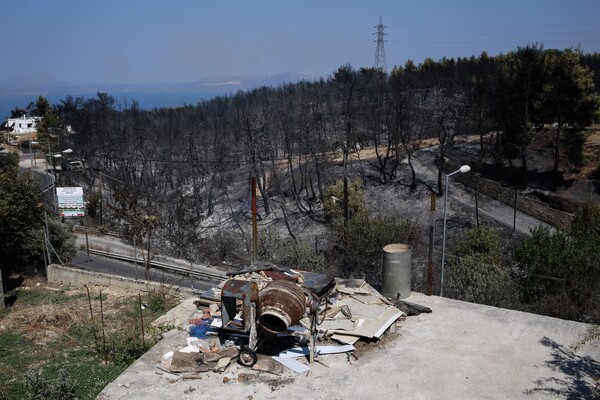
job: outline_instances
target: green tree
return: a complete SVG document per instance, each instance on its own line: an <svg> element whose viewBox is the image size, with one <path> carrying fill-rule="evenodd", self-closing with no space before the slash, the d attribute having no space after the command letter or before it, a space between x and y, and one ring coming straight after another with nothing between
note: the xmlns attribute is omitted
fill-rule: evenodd
<svg viewBox="0 0 600 400"><path fill-rule="evenodd" d="M14 163L9 163L0 168L0 222L0 268L6 277L8 273L25 270L28 265L28 261L42 254L31 254L30 241L35 233L44 227L44 210L39 189L29 174L19 173L18 164Z"/></svg>
<svg viewBox="0 0 600 400"><path fill-rule="evenodd" d="M27 113L27 110L19 107L15 107L12 111L11 109L11 114L10 118L20 118Z"/></svg>
<svg viewBox="0 0 600 400"><path fill-rule="evenodd" d="M50 140L49 134L56 133L56 131L60 126L60 121L49 102L45 97L39 96L36 103L31 102L27 109L35 116L41 117L41 121L37 124L36 129L38 133L38 137L41 139L46 139Z"/></svg>
<svg viewBox="0 0 600 400"><path fill-rule="evenodd" d="M597 115L600 104L600 98L595 90L592 74L588 69L580 63L581 52L577 50L567 49L563 51L546 51L546 60L548 80L543 103L545 118L547 122L556 124L554 147L554 172L558 172L560 159L561 135L565 124L583 127L592 123Z"/></svg>
<svg viewBox="0 0 600 400"><path fill-rule="evenodd" d="M0 272L5 278L11 273L44 272L43 266L45 243L45 227L44 206L38 185L29 174L19 172L17 160L12 157L0 157L0 212L0 266ZM48 223L49 241L52 246L62 261L66 262L72 258L76 252L75 236L71 230L62 226L55 217L48 217ZM52 260L56 261L55 255L51 254Z"/></svg>
<svg viewBox="0 0 600 400"><path fill-rule="evenodd" d="M600 205L590 202L579 207L575 215L571 230L567 232L552 232L548 229L541 227L532 231L532 236L523 242L516 252L515 257L521 301L533 311L563 318L596 323L600 322L600 299L597 295L600 291L600 261L597 256L600 245Z"/></svg>
<svg viewBox="0 0 600 400"><path fill-rule="evenodd" d="M449 297L465 301L496 306L504 305L509 297L511 283L505 266L502 259L501 242L498 235L485 226L479 226L468 231L463 239L458 242L454 250L450 255L448 261L448 278L446 286L446 292Z"/></svg>
<svg viewBox="0 0 600 400"><path fill-rule="evenodd" d="M346 189L343 180L339 180L327 188L324 204L325 213L327 220L337 227L344 224L345 216L345 209L344 196L346 191L347 199L347 208L348 218L351 219L357 216L363 216L367 214L367 210L364 204L362 184L360 178L356 178L347 184Z"/></svg>

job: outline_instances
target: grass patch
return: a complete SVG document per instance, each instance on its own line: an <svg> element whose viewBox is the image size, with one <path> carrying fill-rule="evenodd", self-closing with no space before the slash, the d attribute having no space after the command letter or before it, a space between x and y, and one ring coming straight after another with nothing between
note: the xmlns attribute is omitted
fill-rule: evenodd
<svg viewBox="0 0 600 400"><path fill-rule="evenodd" d="M14 305L18 305L21 307L32 307L47 304L65 304L84 299L85 295L82 293L71 293L64 290L51 290L41 287L37 288L18 288L6 294L8 298L12 296L16 297Z"/></svg>
<svg viewBox="0 0 600 400"><path fill-rule="evenodd" d="M126 292L120 293L104 289L101 298L99 290L90 291L93 320L90 315L90 303L85 289L79 291L73 290L57 291L39 287L15 290L16 300L13 305L0 313L0 325L5 326L0 332L0 400L11 400L37 398L84 399L95 399L101 390L157 341L160 332L149 324L161 314L163 309L174 303L168 295L158 295L160 306L153 310L148 307L139 308L140 298ZM149 297L157 293L141 296L142 304L157 302ZM104 317L104 340L102 340L102 330L100 313L100 297L102 300L102 313ZM141 334L142 319L144 323L144 338Z"/></svg>

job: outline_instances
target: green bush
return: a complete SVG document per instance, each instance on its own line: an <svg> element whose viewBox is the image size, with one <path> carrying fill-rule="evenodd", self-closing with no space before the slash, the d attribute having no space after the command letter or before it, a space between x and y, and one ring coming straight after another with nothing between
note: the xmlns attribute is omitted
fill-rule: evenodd
<svg viewBox="0 0 600 400"><path fill-rule="evenodd" d="M579 168L585 165L586 162L584 152L584 146L588 136L584 130L580 132L565 130L566 136L566 143L568 159L574 167Z"/></svg>
<svg viewBox="0 0 600 400"><path fill-rule="evenodd" d="M162 285L158 287L151 287L147 293L144 297L144 301L148 308L151 312L161 314L169 310L175 305L175 301L176 297L171 291L168 287Z"/></svg>
<svg viewBox="0 0 600 400"><path fill-rule="evenodd" d="M59 372L57 377L54 381L46 379L41 369L29 371L26 376L26 400L69 400L76 399L75 387L71 381L70 377L67 371L63 368Z"/></svg>
<svg viewBox="0 0 600 400"><path fill-rule="evenodd" d="M326 219L335 226L343 225L344 221L344 200L343 180L339 180L327 188L326 195L324 202L324 208ZM348 201L349 219L362 216L367 215L368 211L364 203L362 186L360 178L357 177L353 180L348 182Z"/></svg>
<svg viewBox="0 0 600 400"><path fill-rule="evenodd" d="M458 242L448 258L447 279L445 286L445 292L448 297L470 302L499 306L505 306L508 299L514 298L512 284L506 267L503 263L501 252L501 241L499 236L486 226L479 226L468 231L463 239Z"/></svg>
<svg viewBox="0 0 600 400"><path fill-rule="evenodd" d="M0 400L12 400L12 398L7 382L0 382Z"/></svg>
<svg viewBox="0 0 600 400"><path fill-rule="evenodd" d="M455 258L449 264L445 292L448 297L465 301L496 306L501 306L509 293L510 289L510 283L506 269L499 265L490 257L483 256L480 254L471 254Z"/></svg>
<svg viewBox="0 0 600 400"><path fill-rule="evenodd" d="M309 271L335 273L335 271L328 270L326 260L323 254L316 252L312 246L302 241L282 236L272 229L269 229L259 234L258 243L258 255L261 260L272 262L277 265Z"/></svg>
<svg viewBox="0 0 600 400"><path fill-rule="evenodd" d="M361 213L353 217L346 226L338 225L335 230L335 240L340 251L338 261L342 277L357 277L364 278L372 284L379 284L381 280L382 250L385 245L396 243L410 244L414 250L420 246L421 234L421 227L415 222L397 215L389 217L376 216L372 217Z"/></svg>
<svg viewBox="0 0 600 400"><path fill-rule="evenodd" d="M109 338L109 357L116 365L127 366L131 364L145 353L154 343L154 341L149 340L145 342L142 339L140 327L135 325L132 320L132 323L122 327L121 329L112 333Z"/></svg>
<svg viewBox="0 0 600 400"><path fill-rule="evenodd" d="M516 251L514 259L519 278L518 281L521 300L533 311L557 317L595 323L600 322L600 260L597 255L600 244L600 205L590 202L578 207L570 232L558 231L554 232L542 227L533 230L531 238L526 239Z"/></svg>

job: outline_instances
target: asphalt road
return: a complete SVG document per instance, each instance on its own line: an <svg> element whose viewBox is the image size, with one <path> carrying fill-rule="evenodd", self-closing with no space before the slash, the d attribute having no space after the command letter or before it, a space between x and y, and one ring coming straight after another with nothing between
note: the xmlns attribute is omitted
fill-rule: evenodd
<svg viewBox="0 0 600 400"><path fill-rule="evenodd" d="M134 279L136 278L136 267L134 264L107 258L100 256L91 254L88 262L87 251L79 251L75 257L69 263L69 265L90 271L106 273ZM199 279L190 280L189 277L167 272L156 268L151 268L149 280L189 288L196 290L203 291L212 287L217 283L198 280ZM137 277L144 280L144 267L141 262L137 266Z"/></svg>
<svg viewBox="0 0 600 400"><path fill-rule="evenodd" d="M479 194L480 199L479 204L479 212L483 215L487 217L508 229L513 229L513 221L515 217L513 208L499 201L490 198L482 194ZM435 151L435 147L420 150L414 153L413 164L417 172L421 178L427 180L434 186L437 180L437 168L431 167L434 165ZM474 210L475 208L473 193L463 185L454 183L448 193L448 202L458 203L466 209ZM523 236L530 235L531 230L539 226L545 226L553 232L554 228L548 224L517 210L515 225L515 232ZM439 207L444 207L442 203Z"/></svg>

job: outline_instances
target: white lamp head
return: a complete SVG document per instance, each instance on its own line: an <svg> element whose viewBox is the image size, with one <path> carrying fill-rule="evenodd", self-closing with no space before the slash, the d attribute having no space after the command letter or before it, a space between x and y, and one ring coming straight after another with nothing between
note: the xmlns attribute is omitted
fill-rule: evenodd
<svg viewBox="0 0 600 400"><path fill-rule="evenodd" d="M469 172L471 169L469 165L464 165L460 167L460 172L463 173Z"/></svg>

